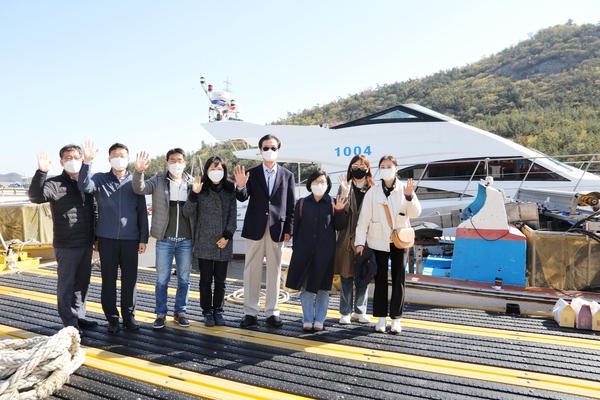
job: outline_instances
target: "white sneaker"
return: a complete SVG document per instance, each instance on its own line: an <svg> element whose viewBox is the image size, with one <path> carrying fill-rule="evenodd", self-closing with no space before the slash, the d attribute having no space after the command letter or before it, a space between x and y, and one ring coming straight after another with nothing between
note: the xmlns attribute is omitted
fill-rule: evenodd
<svg viewBox="0 0 600 400"><path fill-rule="evenodd" d="M350 314L346 315L342 315L339 321L339 325L340 324L344 325L351 324L351 318Z"/></svg>
<svg viewBox="0 0 600 400"><path fill-rule="evenodd" d="M392 319L391 326L391 332L394 333L400 333L402 329L401 326L401 320L399 319Z"/></svg>
<svg viewBox="0 0 600 400"><path fill-rule="evenodd" d="M365 314L361 314L353 313L351 319L351 320L356 321L363 324L367 324L370 323L370 318Z"/></svg>
<svg viewBox="0 0 600 400"><path fill-rule="evenodd" d="M324 326L322 322L315 321L313 325L313 330L316 331L322 331Z"/></svg>
<svg viewBox="0 0 600 400"><path fill-rule="evenodd" d="M375 328L376 332L380 332L385 333L386 329L386 317L380 317L377 323Z"/></svg>

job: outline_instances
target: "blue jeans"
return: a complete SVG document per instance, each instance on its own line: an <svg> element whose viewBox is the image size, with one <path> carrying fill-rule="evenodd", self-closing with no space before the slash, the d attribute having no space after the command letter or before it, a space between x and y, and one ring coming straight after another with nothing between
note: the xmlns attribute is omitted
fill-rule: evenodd
<svg viewBox="0 0 600 400"><path fill-rule="evenodd" d="M358 314L366 314L367 310L367 303L368 299L367 294L368 290L368 286L359 291L357 290L354 296L354 278L349 278L341 277L340 300L339 310L342 315L348 315L352 313L353 299L355 296L354 308L354 312Z"/></svg>
<svg viewBox="0 0 600 400"><path fill-rule="evenodd" d="M303 314L303 323L324 322L327 314L329 299L329 295L328 291L320 290L315 294L311 292L304 290L301 291L300 298Z"/></svg>
<svg viewBox="0 0 600 400"><path fill-rule="evenodd" d="M188 301L190 282L190 276L192 260L192 243L191 239L181 239L175 240L166 238L156 242L156 267L157 277L155 291L156 304L155 313L161 316L166 316L168 312L167 300L168 298L168 285L170 280L173 257L175 257L177 278L178 281L175 302L174 316L179 313L186 312Z"/></svg>

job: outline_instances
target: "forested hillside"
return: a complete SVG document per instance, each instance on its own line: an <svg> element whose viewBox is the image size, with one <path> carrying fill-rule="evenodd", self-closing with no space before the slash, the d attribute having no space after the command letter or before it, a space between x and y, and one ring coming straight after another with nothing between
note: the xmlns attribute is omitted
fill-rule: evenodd
<svg viewBox="0 0 600 400"><path fill-rule="evenodd" d="M331 103L295 114L289 113L287 118L275 123L304 125L327 124L332 125L350 121L404 103L416 103L444 114L551 155L564 154L600 153L600 25L587 24L579 26L570 22L541 30L519 44L467 66L439 72L425 78L384 85Z"/></svg>

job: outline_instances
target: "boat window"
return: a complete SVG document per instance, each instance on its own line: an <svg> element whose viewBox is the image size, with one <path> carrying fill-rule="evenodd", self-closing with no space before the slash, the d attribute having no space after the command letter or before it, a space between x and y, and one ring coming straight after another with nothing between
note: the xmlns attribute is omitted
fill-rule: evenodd
<svg viewBox="0 0 600 400"><path fill-rule="evenodd" d="M440 122L448 120L447 118L443 119L436 116L434 112L427 113L423 111L431 111L424 108L421 110L413 109L409 107L400 105L359 119L332 127L331 129L337 129L355 126L384 123L404 123L427 122Z"/></svg>
<svg viewBox="0 0 600 400"><path fill-rule="evenodd" d="M393 110L393 111L386 113L385 114L372 117L370 120L382 120L389 119L393 120L398 119L406 119L411 118L416 119L420 118L418 116L407 113L401 110Z"/></svg>
<svg viewBox="0 0 600 400"><path fill-rule="evenodd" d="M398 174L401 179L411 178L424 181L431 180L470 180L471 178L475 180L484 179L488 174L498 181L521 181L525 179L527 181L566 181L569 180L559 175L536 163L531 166L532 161L521 158L515 158L511 159L498 159L490 160L487 173L484 160L455 160L436 163L415 165L400 169Z"/></svg>

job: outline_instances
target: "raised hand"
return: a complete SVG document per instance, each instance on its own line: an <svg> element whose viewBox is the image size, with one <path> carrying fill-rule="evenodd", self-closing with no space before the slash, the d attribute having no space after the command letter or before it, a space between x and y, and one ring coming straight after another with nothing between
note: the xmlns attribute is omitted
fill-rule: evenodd
<svg viewBox="0 0 600 400"><path fill-rule="evenodd" d="M344 209L347 203L347 197L346 197L341 194L336 197L336 201L334 207L334 208L336 211L340 211Z"/></svg>
<svg viewBox="0 0 600 400"><path fill-rule="evenodd" d="M341 190L342 188L342 192L341 194L345 197L347 197L349 193L350 187L350 186L347 179L347 175L345 174L341 174L339 175L338 176L338 180Z"/></svg>
<svg viewBox="0 0 600 400"><path fill-rule="evenodd" d="M86 141L83 146L84 158L84 163L89 165L98 154L99 150L95 148L95 146L94 142L90 140L86 140Z"/></svg>
<svg viewBox="0 0 600 400"><path fill-rule="evenodd" d="M198 174L198 176L196 176L192 182L192 191L197 194L201 192L203 184L202 180L201 182L201 178Z"/></svg>
<svg viewBox="0 0 600 400"><path fill-rule="evenodd" d="M249 171L247 174L245 171L245 167L243 166L239 166L239 165L235 167L234 171L234 175L237 187L240 188L244 187L246 185L249 178Z"/></svg>
<svg viewBox="0 0 600 400"><path fill-rule="evenodd" d="M409 178L404 188L404 195L407 197L412 197L416 188L416 185L413 179L411 178Z"/></svg>
<svg viewBox="0 0 600 400"><path fill-rule="evenodd" d="M40 171L47 172L51 169L52 162L49 158L47 152L43 151L39 153L38 158L38 168Z"/></svg>
<svg viewBox="0 0 600 400"><path fill-rule="evenodd" d="M141 152L136 154L135 169L138 172L142 172L146 170L150 165L150 156L148 152L144 151Z"/></svg>

